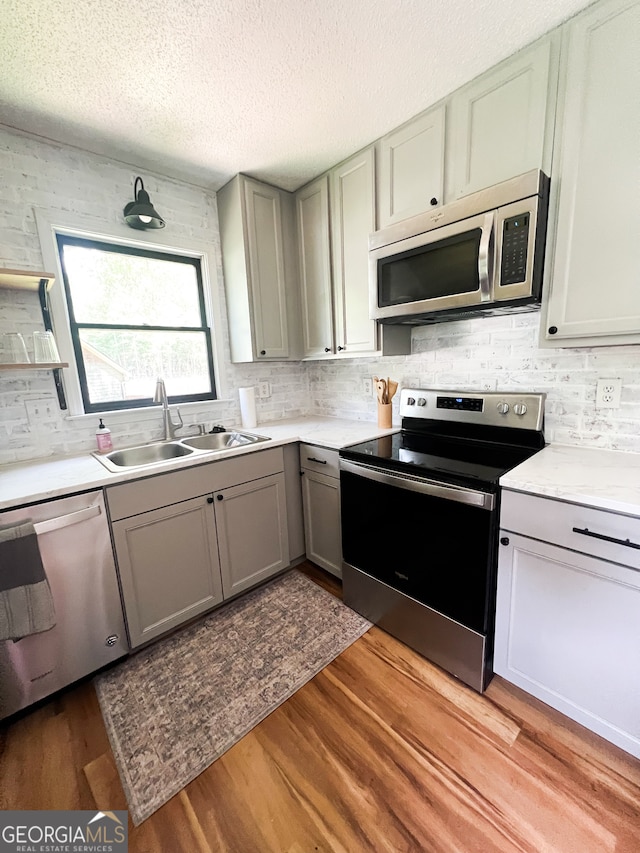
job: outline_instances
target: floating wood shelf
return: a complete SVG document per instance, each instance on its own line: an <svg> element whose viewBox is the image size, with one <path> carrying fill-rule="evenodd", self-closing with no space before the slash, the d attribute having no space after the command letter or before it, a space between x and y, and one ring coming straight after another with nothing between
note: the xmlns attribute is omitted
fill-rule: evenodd
<svg viewBox="0 0 640 853"><path fill-rule="evenodd" d="M28 290L36 292L39 290L40 284L43 280L47 282L46 286L48 290L52 285L56 276L52 273L4 269L0 269L0 288L23 290Z"/></svg>
<svg viewBox="0 0 640 853"><path fill-rule="evenodd" d="M70 364L61 362L41 363L0 363L0 370L24 370L29 369L33 370L44 369L52 369L67 368Z"/></svg>

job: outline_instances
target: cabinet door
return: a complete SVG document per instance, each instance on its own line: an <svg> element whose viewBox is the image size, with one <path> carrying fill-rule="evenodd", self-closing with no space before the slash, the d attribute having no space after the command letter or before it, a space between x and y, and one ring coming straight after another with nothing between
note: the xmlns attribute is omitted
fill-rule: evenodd
<svg viewBox="0 0 640 853"><path fill-rule="evenodd" d="M521 52L482 76L454 94L451 100L447 126L447 202L545 165L545 141L551 139L547 135L547 115L553 116L555 100L547 112L550 63L551 59L551 40L547 39L532 48Z"/></svg>
<svg viewBox="0 0 640 853"><path fill-rule="evenodd" d="M306 549L307 558L338 577L342 577L341 518L340 515L340 479L317 473L308 469L304 469L302 478Z"/></svg>
<svg viewBox="0 0 640 853"><path fill-rule="evenodd" d="M369 271L368 242L370 233L375 230L374 163L374 148L370 148L353 157L331 172L331 227L335 332L337 352L347 357L356 353L376 351L376 323L369 318Z"/></svg>
<svg viewBox="0 0 640 853"><path fill-rule="evenodd" d="M289 355L287 320L286 288L280 191L273 187L244 178L244 193L252 303L253 309L256 359L285 358Z"/></svg>
<svg viewBox="0 0 640 853"><path fill-rule="evenodd" d="M215 494L215 512L223 590L225 599L235 595L265 580L288 566L289 556L285 478L283 472L229 488Z"/></svg>
<svg viewBox="0 0 640 853"><path fill-rule="evenodd" d="M442 203L443 193L445 108L441 106L424 113L382 138L380 142L380 164L378 194L378 227L383 227L424 212Z"/></svg>
<svg viewBox="0 0 640 853"><path fill-rule="evenodd" d="M616 1L597 4L569 24L561 147L555 252L544 340L555 346L584 346L640 342L640 152L640 63L637 58L640 41L640 4Z"/></svg>
<svg viewBox="0 0 640 853"><path fill-rule="evenodd" d="M499 561L494 668L496 673L636 756L640 758L640 657L633 650L640 648L640 578L634 570L532 539L504 532Z"/></svg>
<svg viewBox="0 0 640 853"><path fill-rule="evenodd" d="M118 521L113 524L113 532L131 647L139 646L218 604L223 598L215 534L215 519L213 509L204 496Z"/></svg>
<svg viewBox="0 0 640 853"><path fill-rule="evenodd" d="M332 311L329 221L328 177L324 175L301 190L296 194L297 224L302 300L303 352L306 357L330 354L334 351Z"/></svg>

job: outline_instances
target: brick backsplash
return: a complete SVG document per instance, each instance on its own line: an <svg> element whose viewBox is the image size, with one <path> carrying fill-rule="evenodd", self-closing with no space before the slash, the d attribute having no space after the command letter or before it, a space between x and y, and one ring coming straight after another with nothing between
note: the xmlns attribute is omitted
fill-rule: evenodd
<svg viewBox="0 0 640 853"><path fill-rule="evenodd" d="M375 399L365 399L362 393L364 378L378 374L391 377L405 387L536 392L546 394L545 436L547 440L567 444L640 452L640 346L599 347L574 349L542 349L538 347L540 312L494 317L478 317L413 329L412 355L381 359L353 360L346 364L331 362L315 363L309 370L312 404L315 409L339 417L354 416L360 419L374 419L376 408ZM600 409L595 407L596 382L599 377L619 377L623 380L620 409ZM398 421L398 394L394 400L394 422Z"/></svg>
<svg viewBox="0 0 640 853"><path fill-rule="evenodd" d="M412 355L401 357L242 365L230 364L227 326L222 330L225 353L224 372L231 399L183 409L184 421L240 425L237 388L269 380L272 397L256 401L259 423L309 413L376 421L375 399L364 394L364 379L377 374L390 376L404 386L546 392L546 436L550 441L640 452L640 346L569 349L539 349L538 342L539 312L499 317L481 317L413 329ZM75 212L94 219L97 231L120 220L123 205L132 197L133 181L139 170L115 161L0 127L0 267L42 270L43 264L33 207ZM95 448L95 418L66 419L59 410L50 371L0 373L0 465L61 454L85 453ZM209 243L216 262L212 273L224 309L224 297L215 192L145 171L141 173L146 186L175 235ZM43 327L36 294L0 289L0 331L21 331L30 347L32 332ZM162 437L161 413L156 409L113 415L109 420L115 446L125 446ZM595 388L598 377L621 377L622 399L619 410L595 409ZM25 403L50 400L55 415L34 424L29 421ZM394 409L397 422L397 396Z"/></svg>

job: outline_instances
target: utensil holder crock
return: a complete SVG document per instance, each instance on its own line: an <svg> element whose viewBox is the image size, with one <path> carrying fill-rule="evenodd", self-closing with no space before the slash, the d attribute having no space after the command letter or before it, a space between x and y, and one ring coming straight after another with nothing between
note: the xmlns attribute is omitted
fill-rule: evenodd
<svg viewBox="0 0 640 853"><path fill-rule="evenodd" d="M378 428L392 428L392 404L390 403L386 404L378 403Z"/></svg>

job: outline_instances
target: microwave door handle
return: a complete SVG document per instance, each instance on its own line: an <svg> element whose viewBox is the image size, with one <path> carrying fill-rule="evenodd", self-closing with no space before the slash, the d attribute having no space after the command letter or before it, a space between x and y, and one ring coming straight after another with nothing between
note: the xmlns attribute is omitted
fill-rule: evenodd
<svg viewBox="0 0 640 853"><path fill-rule="evenodd" d="M485 214L478 254L478 268L481 302L487 302L491 300L491 284L493 272L493 267L491 254L493 239L494 218L495 214L491 212Z"/></svg>

